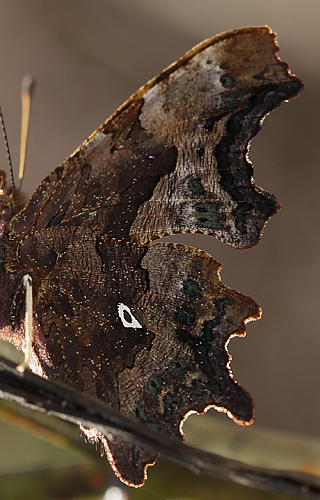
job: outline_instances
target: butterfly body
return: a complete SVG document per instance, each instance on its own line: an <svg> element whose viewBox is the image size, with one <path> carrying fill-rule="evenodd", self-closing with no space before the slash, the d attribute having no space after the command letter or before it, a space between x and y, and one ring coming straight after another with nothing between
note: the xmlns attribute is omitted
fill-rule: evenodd
<svg viewBox="0 0 320 500"><path fill-rule="evenodd" d="M39 375L60 381L110 404L125 414L181 440L181 422L190 411L202 412L212 406L227 413L238 423L247 424L253 421L253 403L249 394L234 381L230 371L230 357L226 348L231 336L244 335L247 320L260 318L260 308L253 300L221 284L218 263L206 253L186 246L152 241L174 232L201 232L215 236L235 248L246 248L257 244L267 219L280 208L274 197L255 185L247 152L249 142L259 129L261 120L273 108L301 91L301 83L275 55L274 35L266 27L245 29L224 34L202 43L136 93L71 156L41 183L24 209L15 215L9 201L11 193L3 178L4 193L0 195L1 305L1 337L20 346L24 340L24 295L21 278L28 273L33 278L34 334L31 367ZM146 466L154 462L157 455L134 447L116 438L109 439L94 429L83 429L90 441L101 440L112 466L122 479L132 485L142 485Z"/></svg>

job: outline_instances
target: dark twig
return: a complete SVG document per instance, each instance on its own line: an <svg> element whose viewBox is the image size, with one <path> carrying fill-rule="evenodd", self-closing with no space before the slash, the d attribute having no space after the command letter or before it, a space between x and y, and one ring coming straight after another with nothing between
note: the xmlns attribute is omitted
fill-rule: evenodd
<svg viewBox="0 0 320 500"><path fill-rule="evenodd" d="M80 421L86 426L93 426L106 434L110 433L135 445L157 452L197 473L205 473L241 484L264 489L273 490L307 499L320 499L320 478L315 476L293 472L259 468L248 465L244 463L200 450L171 439L147 427L129 419L110 407L81 393L74 391L63 385L48 381L37 376L28 371L23 374L17 372L16 365L0 356L0 396L41 411L49 412L63 419L76 423Z"/></svg>

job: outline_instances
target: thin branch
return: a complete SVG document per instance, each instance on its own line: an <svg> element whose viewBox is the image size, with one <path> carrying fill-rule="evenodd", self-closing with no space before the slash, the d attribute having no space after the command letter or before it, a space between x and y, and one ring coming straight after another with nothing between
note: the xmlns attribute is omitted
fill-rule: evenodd
<svg viewBox="0 0 320 500"><path fill-rule="evenodd" d="M28 371L21 374L17 371L14 363L0 357L0 396L6 399L13 400L22 405L53 414L63 419L76 423L80 421L86 426L95 427L105 434L111 434L142 448L157 452L197 473L201 472L248 486L281 492L307 499L320 499L320 477L295 472L274 470L251 466L241 462L203 451L181 443L161 434L146 426L127 418L112 408L82 393L76 392L65 386L41 378Z"/></svg>

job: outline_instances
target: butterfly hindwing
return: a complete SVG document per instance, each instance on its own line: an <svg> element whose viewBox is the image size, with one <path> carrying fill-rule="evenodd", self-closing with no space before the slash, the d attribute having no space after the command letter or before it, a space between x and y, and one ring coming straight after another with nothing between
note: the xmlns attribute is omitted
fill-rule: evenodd
<svg viewBox="0 0 320 500"><path fill-rule="evenodd" d="M112 405L126 415L169 435L181 438L180 425L185 415L192 410L202 412L211 405L229 413L238 423L250 423L253 418L253 404L250 395L236 383L230 374L229 357L226 346L231 336L245 334L245 322L260 317L260 309L252 299L222 285L219 276L220 265L206 253L181 245L165 243L155 243L150 246L140 246L115 240L81 227L76 229L64 227L41 230L25 240L20 249L20 259L39 279L34 279L34 307L37 312L38 322L35 326L36 353L40 364L39 373L50 378L55 378ZM83 429L89 440L102 440L114 467L125 481L134 484L142 482L146 465L154 462L155 455L124 443L117 445L121 440L109 439L93 429ZM52 260L52 268L43 266L43 259L47 261ZM130 466L126 466L128 456L135 457ZM46 358L40 355L45 348Z"/></svg>

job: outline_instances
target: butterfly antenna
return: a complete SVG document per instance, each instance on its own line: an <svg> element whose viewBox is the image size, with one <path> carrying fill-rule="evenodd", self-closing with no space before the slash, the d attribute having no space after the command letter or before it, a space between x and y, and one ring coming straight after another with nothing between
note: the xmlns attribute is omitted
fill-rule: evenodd
<svg viewBox="0 0 320 500"><path fill-rule="evenodd" d="M19 178L19 189L21 189L24 174L24 170L26 157L26 149L28 136L29 126L31 107L31 102L35 87L36 79L31 75L25 75L22 81L21 91L22 109L21 133L20 150Z"/></svg>
<svg viewBox="0 0 320 500"><path fill-rule="evenodd" d="M15 185L11 157L8 141L7 136L2 110L0 105L0 116L1 126L3 134L5 145L6 151L9 167L10 174L12 187L13 191L15 189Z"/></svg>

